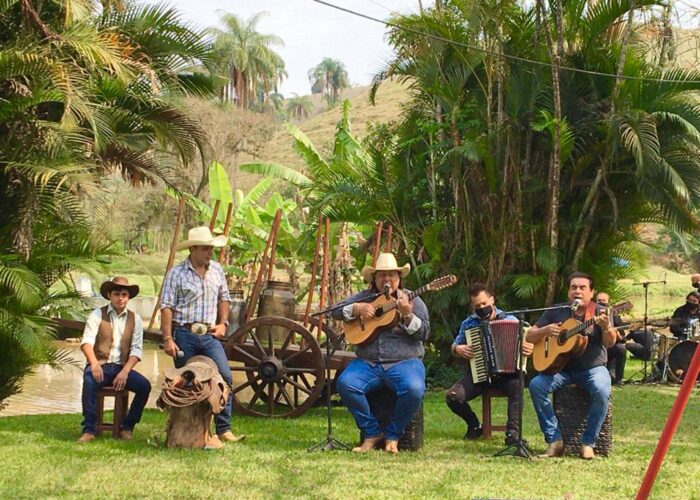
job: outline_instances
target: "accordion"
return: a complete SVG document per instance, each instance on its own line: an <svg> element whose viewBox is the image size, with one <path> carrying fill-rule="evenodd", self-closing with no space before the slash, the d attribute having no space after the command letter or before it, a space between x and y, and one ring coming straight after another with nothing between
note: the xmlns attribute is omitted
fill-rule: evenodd
<svg viewBox="0 0 700 500"><path fill-rule="evenodd" d="M473 356L470 360L470 366L474 383L480 383L488 381L493 377L499 375L516 373L518 369L518 339L520 331L520 321L504 319L487 322L483 322L477 327L465 331L466 343L472 347Z"/></svg>

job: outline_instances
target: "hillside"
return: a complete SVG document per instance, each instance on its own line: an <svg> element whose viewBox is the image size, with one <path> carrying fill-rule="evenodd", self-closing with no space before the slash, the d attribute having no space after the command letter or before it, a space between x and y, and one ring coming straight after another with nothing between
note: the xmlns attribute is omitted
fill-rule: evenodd
<svg viewBox="0 0 700 500"><path fill-rule="evenodd" d="M362 136L368 123L383 123L398 119L401 112L401 105L408 101L409 95L405 88L397 83L387 82L380 87L376 100L376 105L372 105L368 99L369 87L355 87L344 92L342 97L351 101L351 121L355 133ZM331 147L336 125L339 119L339 106L331 109L314 116L301 123L297 124L302 131L306 133L317 147L323 152L328 152ZM292 141L286 130L281 129L266 146L259 159L263 161L278 163L283 165L297 168L302 167L303 163L292 148Z"/></svg>

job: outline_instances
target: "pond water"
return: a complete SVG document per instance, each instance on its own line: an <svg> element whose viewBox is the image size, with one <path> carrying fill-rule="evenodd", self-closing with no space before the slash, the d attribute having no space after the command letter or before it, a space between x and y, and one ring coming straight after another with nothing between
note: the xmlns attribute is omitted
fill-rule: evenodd
<svg viewBox="0 0 700 500"><path fill-rule="evenodd" d="M9 404L0 412L0 416L59 413L81 413L82 369L86 363L78 343L71 343L63 341L56 341L57 347L68 350L71 358L79 363L78 366L70 366L60 369L54 369L45 365L40 366L23 380L22 391L6 400ZM155 402L159 396L163 378L162 373L164 369L173 366L173 360L155 344L150 342L145 342L143 358L136 366L136 370L151 381L152 388L147 407L156 408ZM111 408L112 398L107 398L106 403L107 408ZM239 376L244 377L243 374L235 373L237 382Z"/></svg>

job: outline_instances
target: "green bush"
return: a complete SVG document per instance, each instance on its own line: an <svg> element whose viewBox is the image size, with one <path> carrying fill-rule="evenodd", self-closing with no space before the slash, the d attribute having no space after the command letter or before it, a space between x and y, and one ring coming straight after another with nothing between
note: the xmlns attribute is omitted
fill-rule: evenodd
<svg viewBox="0 0 700 500"><path fill-rule="evenodd" d="M8 335L0 334L0 411L7 405L6 399L15 394L21 392L21 381L24 376L30 372L31 358L29 354L16 339Z"/></svg>

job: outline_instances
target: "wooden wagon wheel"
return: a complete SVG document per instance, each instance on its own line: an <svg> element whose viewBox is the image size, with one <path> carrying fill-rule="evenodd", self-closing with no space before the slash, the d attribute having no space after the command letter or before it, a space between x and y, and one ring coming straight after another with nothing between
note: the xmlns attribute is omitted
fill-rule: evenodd
<svg viewBox="0 0 700 500"><path fill-rule="evenodd" d="M233 404L237 411L250 416L281 417L296 417L307 411L319 396L325 384L325 364L322 351L317 341L308 330L298 323L283 317L267 316L250 321L237 330L224 345L234 378L232 393ZM247 380L241 384L236 383L236 373L245 372ZM304 340L303 345L292 345L291 341L294 334ZM242 397L246 392L253 395L245 403Z"/></svg>

